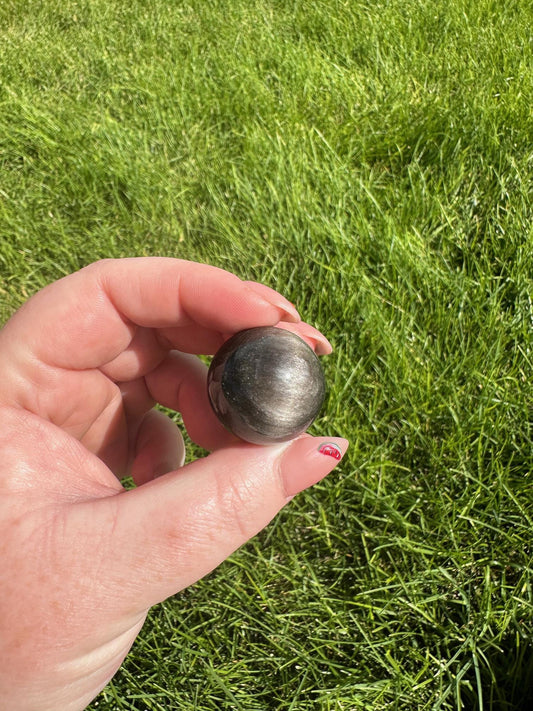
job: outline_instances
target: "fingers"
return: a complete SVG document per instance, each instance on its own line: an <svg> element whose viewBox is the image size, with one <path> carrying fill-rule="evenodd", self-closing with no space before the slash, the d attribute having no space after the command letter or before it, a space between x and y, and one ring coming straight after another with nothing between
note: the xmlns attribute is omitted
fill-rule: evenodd
<svg viewBox="0 0 533 711"><path fill-rule="evenodd" d="M285 316L284 320L295 323L300 322L300 316L295 306L273 289L264 284L251 281L244 282L254 291L261 296L284 312Z"/></svg>
<svg viewBox="0 0 533 711"><path fill-rule="evenodd" d="M267 290L262 293L226 271L207 265L180 260L154 257L101 261L53 283L32 297L15 315L0 334L0 348L14 357L22 357L29 350L31 356L48 365L72 369L97 368L112 361L129 347L138 327L166 329L165 338L177 341L180 348L194 351L199 347L218 347L221 333L231 333L251 326L276 324L280 319L297 321L294 309L281 295ZM177 338L176 328L184 329Z"/></svg>
<svg viewBox="0 0 533 711"><path fill-rule="evenodd" d="M179 325L185 326L193 324L218 332L239 330L255 324L258 314L264 320L299 320L292 305L277 292L272 295L260 294L233 274L212 266L181 260L162 258L142 258L136 259L110 260L100 263L102 285L119 312L132 322L142 326L161 328Z"/></svg>
<svg viewBox="0 0 533 711"><path fill-rule="evenodd" d="M135 447L135 456L132 467L131 476L138 486L143 484L152 479L179 468L183 465L185 457L185 447L182 435L172 420L163 413L156 410L151 410L144 416L137 435Z"/></svg>
<svg viewBox="0 0 533 711"><path fill-rule="evenodd" d="M205 459L198 460L176 472L170 473L132 491L93 503L92 518L97 526L99 517L113 520L113 540L109 542L109 559L102 564L109 569L101 574L127 582L135 594L129 597L140 610L162 600L204 576L267 524L292 496L326 476L341 459L347 447L347 441L338 437L327 440L306 435L288 444L271 447L255 447L251 445L239 445L219 450Z"/></svg>
<svg viewBox="0 0 533 711"><path fill-rule="evenodd" d="M157 331L139 326L135 331L129 344L117 357L100 367L100 371L113 381L120 382L129 382L150 371L164 358L168 350L158 337Z"/></svg>
<svg viewBox="0 0 533 711"><path fill-rule="evenodd" d="M145 376L144 380L151 398L165 407L181 412L188 434L195 443L210 451L240 441L224 428L214 414L207 395L207 366L195 356L174 351L170 351L159 366ZM317 353L331 353L331 346L325 337L310 325L302 322L286 324L281 321L278 326L294 332L304 339Z"/></svg>
<svg viewBox="0 0 533 711"><path fill-rule="evenodd" d="M317 355L329 355L332 351L332 347L329 341L322 333L312 326L304 322L293 323L279 322L276 326L292 332L299 336L314 350Z"/></svg>
<svg viewBox="0 0 533 711"><path fill-rule="evenodd" d="M213 450L239 441L226 430L215 415L208 400L206 380L207 376L207 366L196 356L171 351L160 365L145 377L146 386L152 398L163 406L181 412L188 435L195 443L207 450Z"/></svg>

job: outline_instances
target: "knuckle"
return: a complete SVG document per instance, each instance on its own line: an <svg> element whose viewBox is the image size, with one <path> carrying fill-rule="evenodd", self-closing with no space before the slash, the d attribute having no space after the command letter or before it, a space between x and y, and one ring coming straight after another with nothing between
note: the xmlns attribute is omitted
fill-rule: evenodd
<svg viewBox="0 0 533 711"><path fill-rule="evenodd" d="M223 527L236 533L242 540L247 540L257 533L255 529L253 519L250 514L250 504L254 497L249 485L245 478L235 473L231 473L229 477L217 477L218 493L218 498L222 520L221 522Z"/></svg>

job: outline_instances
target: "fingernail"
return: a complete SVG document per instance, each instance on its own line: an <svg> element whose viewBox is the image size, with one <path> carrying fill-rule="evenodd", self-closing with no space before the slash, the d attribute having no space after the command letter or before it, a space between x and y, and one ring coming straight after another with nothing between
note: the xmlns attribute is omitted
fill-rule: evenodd
<svg viewBox="0 0 533 711"><path fill-rule="evenodd" d="M248 281L246 284L256 295L258 295L266 302L277 309L280 313L281 320L293 323L297 323L302 320L295 306L281 294L268 286L255 282Z"/></svg>
<svg viewBox="0 0 533 711"><path fill-rule="evenodd" d="M320 481L334 469L343 457L349 445L348 441L343 438L328 438L305 436L296 440L281 454L280 469L284 488L287 498L291 498L298 493Z"/></svg>
<svg viewBox="0 0 533 711"><path fill-rule="evenodd" d="M286 300L282 298L274 298L271 302L280 312L282 316L282 320L287 322L296 323L300 322L301 318L295 306Z"/></svg>
<svg viewBox="0 0 533 711"><path fill-rule="evenodd" d="M290 331L296 334L306 342L317 355L329 355L332 351L332 346L326 337L319 331L307 323L301 322L296 326L291 326L282 322L277 324L277 327Z"/></svg>
<svg viewBox="0 0 533 711"><path fill-rule="evenodd" d="M185 446L182 451L177 458L167 462L162 462L158 465L154 467L153 478L158 478L165 475L170 472L175 471L179 469L184 465L186 453L185 452Z"/></svg>
<svg viewBox="0 0 533 711"><path fill-rule="evenodd" d="M298 334L310 347L317 355L329 355L333 350L331 345L327 338L318 332L306 333L303 331Z"/></svg>
<svg viewBox="0 0 533 711"><path fill-rule="evenodd" d="M314 349L317 355L327 355L331 353L333 349L330 343L326 337L321 334L315 338L315 347Z"/></svg>

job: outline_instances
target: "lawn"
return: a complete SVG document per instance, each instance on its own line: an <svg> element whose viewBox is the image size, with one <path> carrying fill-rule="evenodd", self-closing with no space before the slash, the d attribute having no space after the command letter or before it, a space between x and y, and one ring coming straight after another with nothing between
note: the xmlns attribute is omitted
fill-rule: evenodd
<svg viewBox="0 0 533 711"><path fill-rule="evenodd" d="M168 255L212 263L279 289L334 343L334 353L323 360L329 389L326 404L312 432L349 437L352 445L337 473L295 499L268 528L203 581L154 609L121 671L90 707L91 711L241 711L524 710L533 707L533 13L531 0L150 0L3 0L0 7L0 317L2 321L39 287L101 257Z"/></svg>

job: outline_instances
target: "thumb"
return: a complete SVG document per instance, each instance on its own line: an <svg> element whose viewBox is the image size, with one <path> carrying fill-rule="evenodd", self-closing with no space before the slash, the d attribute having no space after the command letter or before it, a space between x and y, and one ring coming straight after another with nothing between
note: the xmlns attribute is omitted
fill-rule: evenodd
<svg viewBox="0 0 533 711"><path fill-rule="evenodd" d="M197 581L211 571L239 547L263 528L294 495L325 477L339 463L349 443L341 438L324 439L305 435L287 444L264 447L242 444L221 449L206 457L128 492L92 503L97 507L114 507L112 540L109 545L108 576L120 581L123 601L133 598L124 588L131 585L138 610L149 607ZM98 525L98 513L94 512L93 524ZM99 512L107 520L110 510Z"/></svg>

